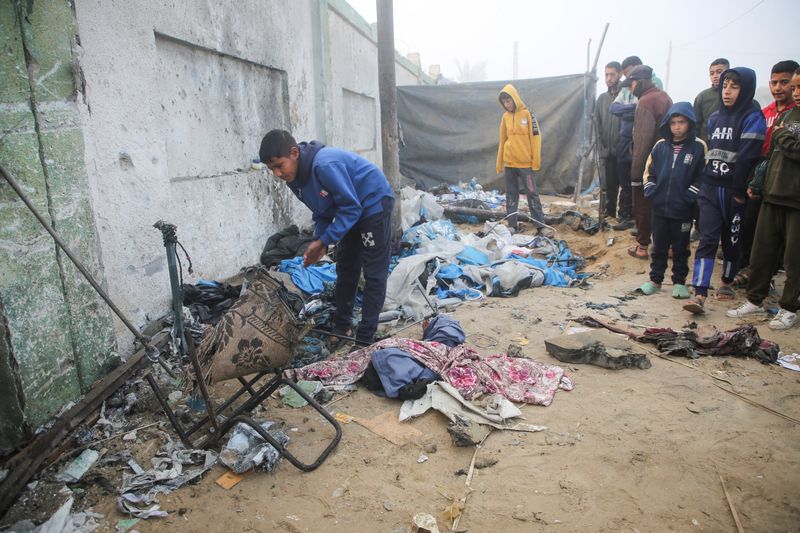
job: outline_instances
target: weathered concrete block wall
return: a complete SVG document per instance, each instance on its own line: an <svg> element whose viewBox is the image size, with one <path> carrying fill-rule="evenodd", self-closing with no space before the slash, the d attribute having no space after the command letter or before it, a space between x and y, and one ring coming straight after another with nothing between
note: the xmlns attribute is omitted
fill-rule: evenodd
<svg viewBox="0 0 800 533"><path fill-rule="evenodd" d="M197 277L216 279L234 274L241 266L256 263L266 237L293 222L310 222L310 213L270 174L247 170L264 132L277 127L289 129L300 140L316 139L355 151L380 164L380 146L376 43L369 26L343 2L277 0L233 2L171 2L115 0L77 0L76 10L81 46L79 60L86 83L83 117L88 169L106 275L112 295L139 325L166 309L168 283L163 248L152 223L161 218L178 224L180 241L191 251ZM128 334L118 326L117 333L123 347L127 345Z"/></svg>
<svg viewBox="0 0 800 533"><path fill-rule="evenodd" d="M0 453L9 449L33 427L41 423L84 392L103 371L109 355L115 348L110 316L99 298L7 184L0 182L0 378L3 394L0 400ZM0 33L4 52L0 56L0 162L19 182L36 207L90 269L100 278L95 222L87 181L80 116L75 102L76 82L73 60L76 30L72 10L67 2L1 2L0 7Z"/></svg>
<svg viewBox="0 0 800 533"><path fill-rule="evenodd" d="M56 0L33 2L0 2L4 54L0 56L0 109L4 134L0 147L0 159L23 183L35 202L106 285L110 296L137 326L159 316L168 308L169 286L162 240L152 223L162 219L178 224L178 237L191 254L197 278L217 279L235 274L240 267L255 263L268 236L292 223L310 222L310 213L269 173L249 169L265 131L285 127L300 140L316 139L358 152L378 164L381 160L376 37L369 25L342 0L200 0L191 2L147 0ZM18 420L38 424L81 394L99 374L116 342L121 352L129 351L133 336L103 306L8 187L0 188L0 315L8 326L0 329L0 382L3 386L0 443L18 441L25 430ZM416 83L421 79L413 65L398 56L398 83Z"/></svg>

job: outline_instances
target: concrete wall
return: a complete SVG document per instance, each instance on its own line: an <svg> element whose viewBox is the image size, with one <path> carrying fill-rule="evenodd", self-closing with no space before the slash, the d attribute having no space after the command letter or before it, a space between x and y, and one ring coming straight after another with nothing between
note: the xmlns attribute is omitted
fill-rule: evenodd
<svg viewBox="0 0 800 533"><path fill-rule="evenodd" d="M0 60L0 106L3 131L11 131L0 144L0 159L24 184L26 190L105 285L111 297L138 327L168 309L169 287L163 244L152 223L162 219L178 224L178 237L192 256L196 278L217 279L233 275L243 266L256 263L266 237L292 223L310 222L310 213L271 174L249 170L264 132L274 128L287 128L300 140L317 139L358 153L379 164L381 160L376 37L372 28L342 0L172 0L54 0L0 2L0 27L5 53ZM28 426L40 423L78 396L98 377L115 346L123 353L130 349L133 336L109 313L7 186L0 186L0 367L4 395L0 417L11 424L0 425L0 445L21 438L19 419L24 415ZM397 56L398 85L428 81L411 62Z"/></svg>
<svg viewBox="0 0 800 533"><path fill-rule="evenodd" d="M108 310L4 180L0 186L0 322L0 391L0 454L24 436L90 387L93 381L102 374L115 346ZM0 2L0 32L4 54L0 55L0 162L15 178L36 207L92 272L100 277L98 245L83 152L84 145L80 116L75 100L77 82L73 63L76 30L73 13L67 1L42 3Z"/></svg>

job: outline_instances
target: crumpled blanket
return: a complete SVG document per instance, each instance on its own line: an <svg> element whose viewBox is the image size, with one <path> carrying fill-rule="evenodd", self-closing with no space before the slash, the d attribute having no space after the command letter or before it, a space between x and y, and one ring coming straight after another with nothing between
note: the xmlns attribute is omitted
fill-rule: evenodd
<svg viewBox="0 0 800 533"><path fill-rule="evenodd" d="M677 332L669 328L647 328L642 335L609 325L595 318L587 316L576 320L586 326L593 327L603 327L615 332L624 334L635 341L655 344L660 352L670 355L677 355L695 359L703 355L727 355L739 357L753 357L765 363L776 363L780 349L776 343L761 338L756 328L750 324L742 325L732 329L705 336L698 336L695 331L687 329Z"/></svg>
<svg viewBox="0 0 800 533"><path fill-rule="evenodd" d="M572 390L573 386L563 368L542 363L530 359L509 357L503 353L482 358L471 346L461 344L451 348L438 342L429 342L403 338L389 338L359 350L300 368L286 371L287 376L296 380L317 380L326 385L345 385L354 383L359 380L366 370L373 352L386 348L396 348L406 351L415 359L438 374L467 400L473 400L481 395L498 393L511 401L546 406L551 404L557 389Z"/></svg>

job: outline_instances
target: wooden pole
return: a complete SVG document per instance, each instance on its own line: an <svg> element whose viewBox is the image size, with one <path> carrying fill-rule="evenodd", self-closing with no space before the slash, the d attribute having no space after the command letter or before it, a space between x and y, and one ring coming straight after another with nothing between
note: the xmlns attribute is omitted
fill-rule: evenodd
<svg viewBox="0 0 800 533"><path fill-rule="evenodd" d="M396 194L396 198L392 222L393 237L399 237L401 220L399 191L400 187L399 152L397 114L394 34L393 21L393 0L377 0L378 56L379 91L380 105L383 171Z"/></svg>

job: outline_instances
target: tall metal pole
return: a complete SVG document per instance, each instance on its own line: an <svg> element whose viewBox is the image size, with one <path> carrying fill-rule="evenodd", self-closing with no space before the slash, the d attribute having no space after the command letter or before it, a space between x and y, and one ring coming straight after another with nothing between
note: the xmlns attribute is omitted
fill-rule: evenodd
<svg viewBox="0 0 800 533"><path fill-rule="evenodd" d="M518 79L518 54L519 42L514 40L513 55L513 72L512 79Z"/></svg>
<svg viewBox="0 0 800 533"><path fill-rule="evenodd" d="M383 170L395 193L399 193L400 186L399 151L397 119L397 110L393 13L393 0L377 0L378 56L378 66L381 121L381 131ZM392 223L393 236L398 237L400 233L400 225L401 219L399 195L398 194L394 209Z"/></svg>
<svg viewBox="0 0 800 533"><path fill-rule="evenodd" d="M596 52L594 62L590 63L591 54L590 50L591 44L591 38L587 44L587 71L584 78L584 115L583 119L584 133L583 145L580 150L581 161L580 162L576 185L573 196L573 201L577 204L580 196L583 183L583 178L588 166L588 171L592 168L590 159L591 151L594 149L592 140L593 134L594 110L597 77L596 72L597 65L607 32L610 23L606 23L601 39Z"/></svg>
<svg viewBox="0 0 800 533"><path fill-rule="evenodd" d="M666 70L665 83L664 90L668 92L670 83L671 62L672 58L672 40L670 40L669 43L667 62L666 66Z"/></svg>

